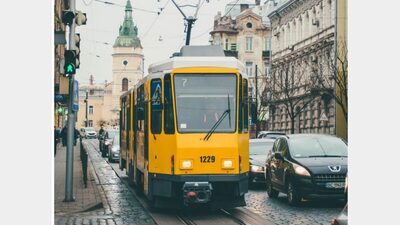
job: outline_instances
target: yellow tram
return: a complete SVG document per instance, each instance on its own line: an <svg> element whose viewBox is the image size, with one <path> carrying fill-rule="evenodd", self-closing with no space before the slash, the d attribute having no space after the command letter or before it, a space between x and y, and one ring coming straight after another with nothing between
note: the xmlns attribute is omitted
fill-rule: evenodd
<svg viewBox="0 0 400 225"><path fill-rule="evenodd" d="M213 207L233 207L245 205L244 196L248 189L249 153L248 104L248 79L243 65L235 57L226 57L215 52L214 48L207 46L184 46L181 51L181 56L177 56L161 62L150 65L148 75L142 79L131 89L123 94L120 99L121 110L120 115L120 169L125 169L131 183L144 192L145 196L157 207L167 207L173 204L184 205L209 204ZM210 51L200 50L208 47ZM212 56L198 56L203 54Z"/></svg>

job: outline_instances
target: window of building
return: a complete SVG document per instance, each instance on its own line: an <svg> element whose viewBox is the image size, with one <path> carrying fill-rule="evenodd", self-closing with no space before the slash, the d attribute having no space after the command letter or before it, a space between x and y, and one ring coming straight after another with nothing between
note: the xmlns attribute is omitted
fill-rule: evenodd
<svg viewBox="0 0 400 225"><path fill-rule="evenodd" d="M232 51L236 51L237 49L237 44L235 43L231 43L231 49Z"/></svg>
<svg viewBox="0 0 400 225"><path fill-rule="evenodd" d="M264 71L265 69L264 73L266 77L270 77L270 75L271 67L269 63L264 63Z"/></svg>
<svg viewBox="0 0 400 225"><path fill-rule="evenodd" d="M122 91L127 91L128 89L128 79L127 78L123 78L122 81Z"/></svg>
<svg viewBox="0 0 400 225"><path fill-rule="evenodd" d="M251 27L252 29L252 23L248 22L246 25L246 27L250 29Z"/></svg>
<svg viewBox="0 0 400 225"><path fill-rule="evenodd" d="M89 120L88 123L88 127L93 127L93 120Z"/></svg>
<svg viewBox="0 0 400 225"><path fill-rule="evenodd" d="M271 37L265 37L265 46L264 50L266 51L270 51L271 49Z"/></svg>
<svg viewBox="0 0 400 225"><path fill-rule="evenodd" d="M253 38L251 37L246 37L246 51L251 51L253 50L252 46L253 48L252 42Z"/></svg>
<svg viewBox="0 0 400 225"><path fill-rule="evenodd" d="M93 114L94 112L94 107L90 105L88 111L89 114Z"/></svg>
<svg viewBox="0 0 400 225"><path fill-rule="evenodd" d="M249 77L252 76L252 72L253 64L252 62L246 62L246 72Z"/></svg>

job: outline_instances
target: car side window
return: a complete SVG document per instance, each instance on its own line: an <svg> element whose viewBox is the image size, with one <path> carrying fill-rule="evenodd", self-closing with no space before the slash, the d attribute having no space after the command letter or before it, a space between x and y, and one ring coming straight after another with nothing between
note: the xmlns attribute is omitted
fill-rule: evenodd
<svg viewBox="0 0 400 225"><path fill-rule="evenodd" d="M288 156L288 145L286 140L284 139L282 139L280 147L281 151L283 156L286 157Z"/></svg>
<svg viewBox="0 0 400 225"><path fill-rule="evenodd" d="M273 153L278 152L278 150L280 139L277 139L274 143L274 145L272 151Z"/></svg>

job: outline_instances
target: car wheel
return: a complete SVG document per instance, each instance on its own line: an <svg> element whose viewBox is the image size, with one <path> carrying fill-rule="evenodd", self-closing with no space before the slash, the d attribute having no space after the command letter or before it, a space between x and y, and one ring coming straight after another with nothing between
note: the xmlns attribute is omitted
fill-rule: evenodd
<svg viewBox="0 0 400 225"><path fill-rule="evenodd" d="M267 193L270 198L277 198L279 194L279 191L275 190L273 187L271 179L271 176L268 172L268 176L266 178L266 185Z"/></svg>
<svg viewBox="0 0 400 225"><path fill-rule="evenodd" d="M294 206L299 204L300 203L302 198L301 197L298 193L297 189L295 187L292 182L293 181L289 181L287 189L287 197L289 205L290 205Z"/></svg>

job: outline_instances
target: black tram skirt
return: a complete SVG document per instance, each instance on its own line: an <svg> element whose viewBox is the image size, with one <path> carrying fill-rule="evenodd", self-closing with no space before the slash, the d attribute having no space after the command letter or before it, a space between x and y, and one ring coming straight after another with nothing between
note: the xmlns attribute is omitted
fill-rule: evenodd
<svg viewBox="0 0 400 225"><path fill-rule="evenodd" d="M228 203L229 206L245 206L244 198L244 194L248 192L248 173L233 175L175 175L157 174L149 173L149 191L148 196L150 200L157 199L176 199L185 205L208 203Z"/></svg>

